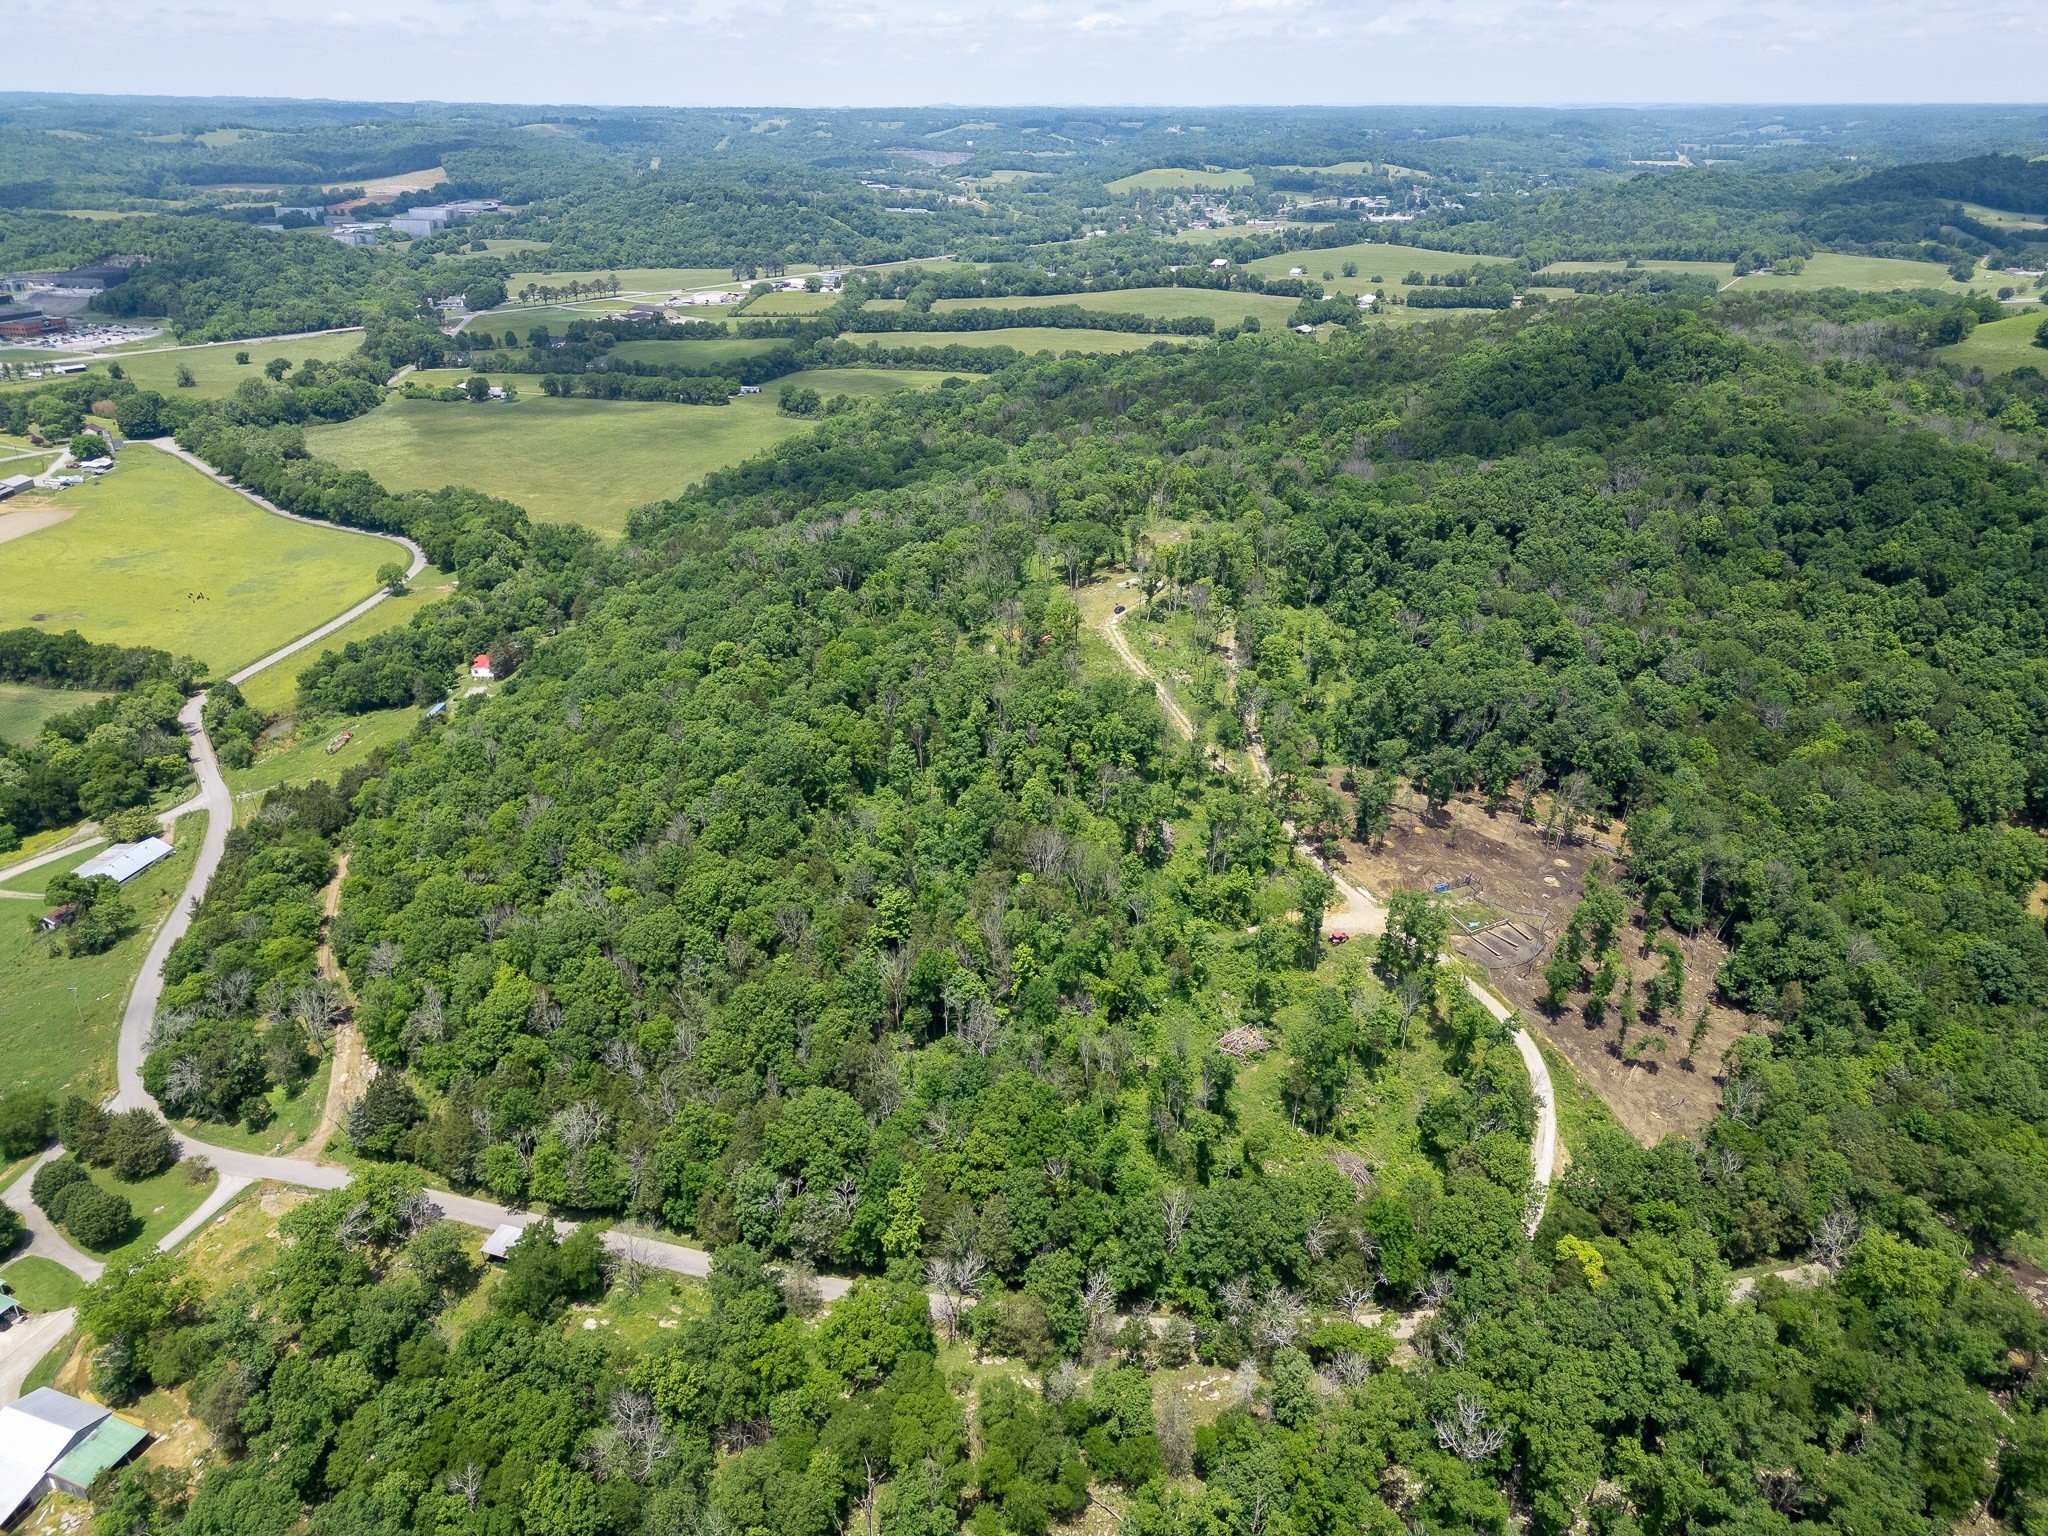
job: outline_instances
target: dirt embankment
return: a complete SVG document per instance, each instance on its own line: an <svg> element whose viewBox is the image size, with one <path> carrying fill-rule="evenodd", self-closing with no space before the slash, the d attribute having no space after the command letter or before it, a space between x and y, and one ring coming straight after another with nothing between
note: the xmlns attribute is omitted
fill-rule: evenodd
<svg viewBox="0 0 2048 1536"><path fill-rule="evenodd" d="M1500 945L1520 962L1501 966L1478 942L1454 938L1454 950L1487 966L1493 986L1546 1042L1562 1053L1636 1138L1648 1145L1672 1134L1688 1135L1713 1117L1721 1101L1721 1054L1751 1024L1745 1015L1711 1001L1714 977L1728 951L1712 934L1674 934L1684 955L1684 1004L1657 1025L1638 1021L1632 1040L1661 1034L1665 1048L1626 1061L1618 1049L1618 1011L1610 1007L1599 1026L1589 1025L1574 998L1555 1018L1544 1011L1542 967L1584 891L1589 867L1616 861L1619 828L1593 832L1583 841L1555 843L1508 811L1490 815L1477 800L1454 800L1439 817L1426 817L1415 807L1398 809L1384 843L1374 849L1345 838L1333 868L1383 899L1401 887L1443 891L1454 912L1454 936L1472 926L1521 939ZM1623 938L1623 959L1637 979L1637 993L1662 968L1661 956L1643 953L1643 929L1632 925ZM1688 1037L1704 1005L1709 1024L1689 1063L1684 1059Z"/></svg>
<svg viewBox="0 0 2048 1536"><path fill-rule="evenodd" d="M329 1139L339 1130L348 1106L363 1095L374 1069L353 1016L353 997L343 1009L329 1046L332 1060L327 1096L320 1122L293 1156L309 1160L318 1160ZM329 944L326 932L337 912L342 883L347 873L348 854L340 855L335 875L324 893L321 941L315 956L320 976L338 984L347 996L348 985Z"/></svg>

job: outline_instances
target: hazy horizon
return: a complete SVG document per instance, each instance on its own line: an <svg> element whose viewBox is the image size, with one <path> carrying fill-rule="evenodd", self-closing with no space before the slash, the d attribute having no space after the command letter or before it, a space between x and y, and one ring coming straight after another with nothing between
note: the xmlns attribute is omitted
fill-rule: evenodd
<svg viewBox="0 0 2048 1536"><path fill-rule="evenodd" d="M59 65L33 84L50 93L612 106L785 106L793 109L872 108L922 103L993 107L1478 106L1584 109L1690 105L2039 105L2044 99L2039 59L2048 55L2048 7L1970 0L1935 3L1758 0L1720 5L1590 0L1343 3L1339 0L1045 0L984 10L910 5L906 0L600 0L570 12L532 0L365 0L288 16L252 0L104 0L89 18L94 56L80 57L81 14L52 0L18 0L10 41Z"/></svg>

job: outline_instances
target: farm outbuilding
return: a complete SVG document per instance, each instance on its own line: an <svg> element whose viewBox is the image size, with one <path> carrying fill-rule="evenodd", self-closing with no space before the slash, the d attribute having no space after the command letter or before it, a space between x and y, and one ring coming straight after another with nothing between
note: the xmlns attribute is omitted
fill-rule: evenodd
<svg viewBox="0 0 2048 1536"><path fill-rule="evenodd" d="M17 1514L45 1493L56 1490L82 1496L100 1474L130 1458L150 1437L146 1428L96 1405L45 1386L0 1409L0 1527L11 1523Z"/></svg>
<svg viewBox="0 0 2048 1536"><path fill-rule="evenodd" d="M115 844L77 868L74 873L81 880L103 875L113 878L117 884L123 884L170 855L174 851L171 844L158 837L149 837L135 843Z"/></svg>

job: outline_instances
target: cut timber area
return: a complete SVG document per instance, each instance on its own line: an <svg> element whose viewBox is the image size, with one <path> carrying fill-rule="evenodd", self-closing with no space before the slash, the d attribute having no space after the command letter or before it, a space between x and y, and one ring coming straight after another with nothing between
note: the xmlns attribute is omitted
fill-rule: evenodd
<svg viewBox="0 0 2048 1536"><path fill-rule="evenodd" d="M1638 1140L1648 1146L1671 1134L1687 1135L1710 1120L1720 1105L1722 1053L1753 1023L1741 1012L1708 1002L1727 949L1711 932L1695 936L1664 930L1681 945L1685 966L1684 1004L1659 1030L1646 1020L1637 1026L1638 1038L1661 1032L1667 1041L1663 1053L1625 1062L1616 1051L1616 1009L1597 1027L1589 1027L1574 997L1555 1018L1542 1008L1545 986L1540 970L1582 895L1590 866L1618 860L1619 827L1592 831L1577 839L1553 842L1507 809L1491 814L1476 799L1458 798L1433 817L1407 801L1398 802L1385 840L1373 848L1342 838L1333 867L1375 892L1449 885L1455 951L1486 965L1492 986L1567 1060ZM1463 933L1495 921L1529 936L1532 942L1517 947L1520 963L1502 966ZM1658 956L1644 956L1640 912L1634 912L1621 940L1624 961L1642 984L1660 968ZM1709 1026L1689 1065L1684 1059L1686 1039L1702 1005L1708 1005Z"/></svg>

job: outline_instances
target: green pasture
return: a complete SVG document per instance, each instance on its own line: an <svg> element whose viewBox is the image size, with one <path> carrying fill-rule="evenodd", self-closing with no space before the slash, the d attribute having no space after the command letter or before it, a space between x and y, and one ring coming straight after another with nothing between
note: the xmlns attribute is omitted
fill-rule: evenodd
<svg viewBox="0 0 2048 1536"><path fill-rule="evenodd" d="M281 1084L273 1085L264 1095L275 1118L260 1131L252 1131L240 1122L230 1124L186 1119L174 1120L174 1124L191 1139L225 1148L267 1156L287 1156L302 1147L323 1116L332 1069L332 1055L324 1056L311 1076L292 1094Z"/></svg>
<svg viewBox="0 0 2048 1536"><path fill-rule="evenodd" d="M2028 364L2048 374L2048 349L2034 343L2040 326L2048 322L2048 309L2036 307L2019 314L1978 326L1965 341L1938 350L1939 357L1966 367L1980 368L1987 373L2005 373Z"/></svg>
<svg viewBox="0 0 2048 1536"><path fill-rule="evenodd" d="M50 1259L35 1255L26 1255L0 1268L0 1280L6 1283L23 1308L34 1315L52 1312L74 1304L83 1293L84 1283L68 1269Z"/></svg>
<svg viewBox="0 0 2048 1536"><path fill-rule="evenodd" d="M1028 355L1040 352L1088 354L1142 350L1158 341L1179 345L1200 342L1199 338L1059 327L1011 327L976 331L906 331L883 333L845 333L838 339L859 344L900 348L963 346L973 348L1012 347Z"/></svg>
<svg viewBox="0 0 2048 1536"><path fill-rule="evenodd" d="M763 394L712 406L544 397L532 376L514 376L523 397L510 405L477 406L392 398L380 409L353 421L308 429L308 442L315 452L347 467L364 469L391 489L429 489L461 483L516 502L540 519L580 523L604 533L622 533L629 509L679 494L708 473L737 463L811 423L779 413L778 394L786 384L814 387L823 395L874 395L937 384L937 374L879 370L809 370L764 386Z"/></svg>
<svg viewBox="0 0 2048 1536"><path fill-rule="evenodd" d="M788 341L765 338L714 336L702 340L656 339L621 342L611 348L611 355L624 360L661 364L678 363L719 363L765 354L795 345Z"/></svg>
<svg viewBox="0 0 2048 1536"><path fill-rule="evenodd" d="M841 301L841 294L821 292L778 292L764 295L748 303L741 312L745 318L788 318L815 315L833 307Z"/></svg>
<svg viewBox="0 0 2048 1536"><path fill-rule="evenodd" d="M308 358L334 362L355 352L362 342L360 330L331 334L319 334L273 342L236 342L180 347L162 347L121 353L119 363L127 377L142 387L173 396L183 393L203 397L218 397L230 394L243 379L263 377L263 366L272 359L282 357L295 366ZM188 369L196 382L181 390L177 383L177 370L181 365ZM239 353L248 353L249 363L240 365L236 360Z"/></svg>
<svg viewBox="0 0 2048 1536"><path fill-rule="evenodd" d="M1972 203L1962 203L1964 212L1981 223L2003 228L2039 231L2048 231L2048 215L1997 209Z"/></svg>
<svg viewBox="0 0 2048 1536"><path fill-rule="evenodd" d="M131 880L120 892L136 914L140 928L102 955L70 957L29 924L49 907L40 897L58 873L68 873L105 848L103 843L77 849L74 855L31 870L0 888L33 894L35 900L0 896L0 1092L33 1087L60 1098L72 1092L96 1100L112 1088L120 1015L156 927L178 899L191 872L191 852L204 828L198 813L175 822L178 852Z"/></svg>
<svg viewBox="0 0 2048 1536"><path fill-rule="evenodd" d="M1296 307L1296 300L1279 296L1190 287L1159 287L1073 294L951 299L937 301L932 308L941 313L975 309L1023 309L1052 308L1069 305L1096 312L1143 315L1156 318L1208 317L1221 326L1239 324L1245 317L1256 315L1264 325L1283 324Z"/></svg>
<svg viewBox="0 0 2048 1536"><path fill-rule="evenodd" d="M1106 183L1106 190L1116 194L1160 190L1232 190L1251 186L1253 178L1248 171L1177 168L1158 168L1140 172Z"/></svg>
<svg viewBox="0 0 2048 1536"><path fill-rule="evenodd" d="M22 742L34 738L44 719L89 705L104 695L97 692L43 688L25 684L0 683L0 742ZM12 855L0 855L0 865L11 861Z"/></svg>
<svg viewBox="0 0 2048 1536"><path fill-rule="evenodd" d="M138 444L123 451L116 469L85 484L43 497L18 496L12 506L52 506L73 513L68 519L9 542L0 561L0 628L32 623L55 630L76 628L91 640L153 646L203 659L220 677L317 627L375 590L375 572L397 553L389 543L278 518L169 455Z"/></svg>
<svg viewBox="0 0 2048 1536"><path fill-rule="evenodd" d="M1993 292L2000 283L1990 274L1981 273L1971 283L1957 283L1943 266L1934 263L1891 258L1821 253L1807 259L1803 272L1796 274L1761 273L1732 279L1725 287L1816 291L1830 287L1885 292L1897 289L1927 289L1954 296Z"/></svg>
<svg viewBox="0 0 2048 1536"><path fill-rule="evenodd" d="M420 583L402 597L390 598L316 644L273 665L240 686L250 705L265 714L286 712L294 705L298 674L326 651L334 651L410 622L412 615L425 606L450 596L455 589L452 580L443 585L440 574L430 566L419 578Z"/></svg>
<svg viewBox="0 0 2048 1536"><path fill-rule="evenodd" d="M421 712L408 706L351 717L324 716L301 729L295 725L263 750L251 768L227 771L225 776L236 805L236 821L244 821L255 812L262 795L282 785L301 786L320 779L333 784L342 772L368 759L376 749L389 747L404 739L421 718ZM345 731L352 733L352 740L330 755L327 744Z"/></svg>
<svg viewBox="0 0 2048 1536"><path fill-rule="evenodd" d="M76 1245L115 1266L146 1261L154 1256L158 1242L194 1212L212 1190L218 1174L210 1174L202 1183L192 1184L182 1167L175 1165L149 1179L129 1183L97 1168L89 1173L92 1182L127 1199L136 1221L125 1241L109 1249L92 1249Z"/></svg>
<svg viewBox="0 0 2048 1536"><path fill-rule="evenodd" d="M1501 259L1374 241L1316 250L1300 250L1257 259L1245 264L1245 269L1267 278L1287 277L1293 267L1304 267L1307 281L1320 282L1325 271L1336 275L1331 279L1333 290L1352 294L1369 287L1375 291L1404 291L1408 274L1419 270L1425 277L1468 270L1475 264L1497 262ZM1347 261L1357 262L1359 276L1350 280L1342 277L1342 264Z"/></svg>

